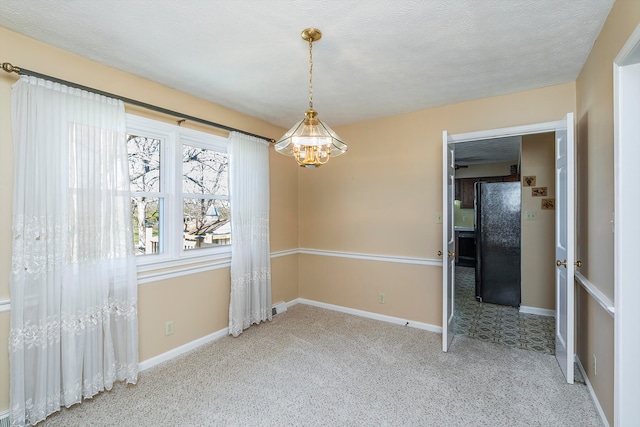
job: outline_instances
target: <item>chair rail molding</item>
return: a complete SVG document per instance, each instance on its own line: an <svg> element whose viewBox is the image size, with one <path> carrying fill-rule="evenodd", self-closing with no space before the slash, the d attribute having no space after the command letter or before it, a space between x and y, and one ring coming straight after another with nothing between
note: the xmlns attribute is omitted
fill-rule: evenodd
<svg viewBox="0 0 640 427"><path fill-rule="evenodd" d="M370 254L349 252L335 251L306 248L299 248L299 254L326 256L374 261L421 265L430 266L442 267L442 260L436 259L398 256Z"/></svg>
<svg viewBox="0 0 640 427"><path fill-rule="evenodd" d="M579 272L575 271L575 277L576 281L581 285L608 314L615 318L615 307L613 302L603 293L590 281Z"/></svg>

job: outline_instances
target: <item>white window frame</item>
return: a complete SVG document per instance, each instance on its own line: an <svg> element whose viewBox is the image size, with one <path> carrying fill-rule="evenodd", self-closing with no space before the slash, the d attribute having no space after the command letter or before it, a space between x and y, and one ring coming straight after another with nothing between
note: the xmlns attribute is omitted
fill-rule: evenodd
<svg viewBox="0 0 640 427"><path fill-rule="evenodd" d="M215 247L184 250L182 243L183 239L183 200L185 195L182 191L182 148L184 144L226 153L228 138L178 126L163 122L134 115L127 113L127 133L140 136L156 138L161 141L160 176L160 193L145 193L151 196L164 198L163 222L159 226L163 232L163 252L155 254L145 254L136 256L138 271L142 272L165 268L172 268L202 262L230 258L231 254L231 245L222 245ZM219 198L225 199L225 195ZM135 197L136 192L132 192Z"/></svg>

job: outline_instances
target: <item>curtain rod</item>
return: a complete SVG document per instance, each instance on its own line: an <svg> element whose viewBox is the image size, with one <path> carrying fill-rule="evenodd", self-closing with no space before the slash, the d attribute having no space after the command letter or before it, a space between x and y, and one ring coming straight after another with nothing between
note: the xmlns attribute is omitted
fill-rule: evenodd
<svg viewBox="0 0 640 427"><path fill-rule="evenodd" d="M276 141L272 138L266 137L203 119L153 105L118 95L64 80L51 76L43 74L20 67L14 66L10 63L4 62L1 68L8 73L14 73L41 78L65 85L123 101L125 103L133 105L179 118L178 122L187 120L210 126L228 131L235 131L247 135L266 140L273 144Z"/></svg>

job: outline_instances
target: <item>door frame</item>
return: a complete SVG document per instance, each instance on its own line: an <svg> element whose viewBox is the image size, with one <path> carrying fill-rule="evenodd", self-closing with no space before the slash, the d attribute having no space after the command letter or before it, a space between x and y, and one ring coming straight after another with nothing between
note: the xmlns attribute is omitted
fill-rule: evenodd
<svg viewBox="0 0 640 427"><path fill-rule="evenodd" d="M443 288L442 351L447 352L453 340L454 334L454 329L455 297L454 293L455 287L455 245L454 220L453 209L447 209L448 206L452 207L454 199L455 171L454 165L455 161L455 145L450 144L451 138L447 131L443 131L443 158L442 162L443 170L443 229L442 227L443 246L442 255L443 259L442 290Z"/></svg>
<svg viewBox="0 0 640 427"><path fill-rule="evenodd" d="M515 136L521 136L535 134L555 132L559 129L566 127L565 119L556 121L539 123L527 125L478 131L465 133L449 134L445 129L442 133L448 135L448 144L456 144L481 140ZM446 232L443 228L443 246L442 250L443 260L443 291L443 319L447 309L447 300L446 296L447 288L446 271L447 249L444 236ZM454 207L447 202L447 197L443 196L443 218L447 218L450 210ZM444 191L445 174L448 172L443 170L442 174ZM443 349L447 348L443 333ZM443 151L447 148L443 141L444 146ZM447 326L443 322L443 328ZM556 315L558 309L556 306Z"/></svg>
<svg viewBox="0 0 640 427"><path fill-rule="evenodd" d="M640 298L640 289L637 285L637 261L640 254L636 239L640 233L640 228L637 221L637 213L640 208L640 198L631 196L636 190L640 175L637 160L640 156L640 124L637 119L640 108L640 99L637 95L640 90L640 24L629 38L615 59L613 64L614 90L614 294L615 302L614 325L614 425L624 425L640 418L640 407L637 403L637 399L640 394L640 369L637 362L640 358L640 344L637 339L637 326L640 322L640 311L636 306Z"/></svg>

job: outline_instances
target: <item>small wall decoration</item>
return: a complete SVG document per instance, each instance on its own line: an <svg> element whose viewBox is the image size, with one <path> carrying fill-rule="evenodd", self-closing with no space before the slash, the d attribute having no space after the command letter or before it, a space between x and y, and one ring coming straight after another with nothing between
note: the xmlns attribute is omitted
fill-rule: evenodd
<svg viewBox="0 0 640 427"><path fill-rule="evenodd" d="M547 196L547 187L535 187L531 189L532 198L533 197L543 197Z"/></svg>
<svg viewBox="0 0 640 427"><path fill-rule="evenodd" d="M554 210L555 208L555 198L546 198L541 200L541 209L546 210Z"/></svg>
<svg viewBox="0 0 640 427"><path fill-rule="evenodd" d="M536 176L524 176L523 179L523 186L526 187L532 187L536 185Z"/></svg>

